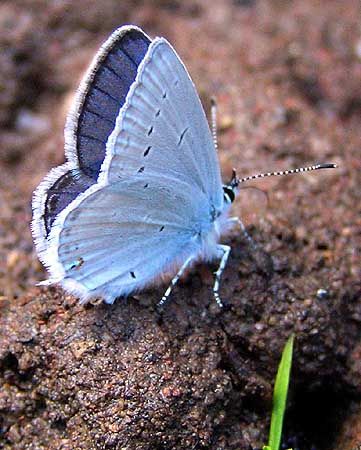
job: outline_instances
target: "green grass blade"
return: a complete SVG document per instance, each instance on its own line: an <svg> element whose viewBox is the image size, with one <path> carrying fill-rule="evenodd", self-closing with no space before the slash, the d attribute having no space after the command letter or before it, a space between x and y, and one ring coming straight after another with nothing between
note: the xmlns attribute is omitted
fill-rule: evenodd
<svg viewBox="0 0 361 450"><path fill-rule="evenodd" d="M291 335L283 349L282 356L278 369L274 388L273 399L273 405L271 423L268 446L272 450L279 450L281 440L283 421L286 405L292 361L294 335Z"/></svg>

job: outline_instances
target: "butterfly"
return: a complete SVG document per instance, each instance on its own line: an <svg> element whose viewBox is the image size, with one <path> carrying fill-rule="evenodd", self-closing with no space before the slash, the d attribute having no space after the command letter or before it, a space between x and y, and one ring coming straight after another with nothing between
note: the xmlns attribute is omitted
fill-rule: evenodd
<svg viewBox="0 0 361 450"><path fill-rule="evenodd" d="M215 127L215 104L212 105L213 126L211 131L198 95L188 72L173 48L164 38L158 37L152 40L137 26L123 26L115 31L100 48L81 83L65 125L65 150L66 162L50 171L34 192L32 230L38 256L49 272L49 279L44 284L60 283L66 291L79 297L82 303L99 296L107 303L113 303L117 297L126 296L153 284L165 272L172 272L174 276L159 304L164 304L174 286L187 267L199 260L210 261L216 259L220 260L212 291L219 306L223 305L219 295L220 279L230 253L231 247L220 243L221 235L238 223L244 231L241 219L229 217L230 206L236 195L238 185L241 181L271 174L263 174L239 180L234 172L231 182L223 185L218 160ZM312 170L326 167L321 165L286 172Z"/></svg>

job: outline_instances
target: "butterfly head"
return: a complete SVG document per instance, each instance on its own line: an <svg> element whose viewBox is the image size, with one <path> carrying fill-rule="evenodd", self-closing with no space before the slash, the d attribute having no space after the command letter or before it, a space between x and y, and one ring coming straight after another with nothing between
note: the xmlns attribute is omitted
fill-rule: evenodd
<svg viewBox="0 0 361 450"><path fill-rule="evenodd" d="M223 193L224 203L227 205L232 204L235 199L239 183L239 179L237 177L235 169L233 169L232 172L232 177L229 183L223 185Z"/></svg>
<svg viewBox="0 0 361 450"><path fill-rule="evenodd" d="M323 163L306 167L302 167L294 169L290 169L281 171L261 173L255 175L247 176L242 178L238 178L234 168L232 172L232 177L229 183L223 185L223 191L224 201L225 205L230 205L234 200L236 196L238 186L241 183L258 179L273 176L280 176L293 174L306 172L323 169L337 168L337 165L333 163Z"/></svg>

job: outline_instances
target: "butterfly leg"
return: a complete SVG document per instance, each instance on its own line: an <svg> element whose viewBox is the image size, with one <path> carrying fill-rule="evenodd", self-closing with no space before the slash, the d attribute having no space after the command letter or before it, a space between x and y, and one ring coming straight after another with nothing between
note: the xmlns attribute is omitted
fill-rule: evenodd
<svg viewBox="0 0 361 450"><path fill-rule="evenodd" d="M163 307L167 300L173 288L177 283L179 279L182 275L187 267L194 258L194 256L191 256L186 260L177 273L172 279L169 285L162 298L158 303L158 307Z"/></svg>
<svg viewBox="0 0 361 450"><path fill-rule="evenodd" d="M214 296L217 303L220 308L223 308L223 304L220 298L219 293L220 280L224 269L225 269L226 265L231 249L231 247L226 245L219 245L218 248L224 254L222 254L219 266L216 272L215 273L215 281L213 289Z"/></svg>
<svg viewBox="0 0 361 450"><path fill-rule="evenodd" d="M237 217L233 217L227 220L229 221L227 222L239 225L240 228L243 234L247 241L254 250L259 248L257 244L249 234L246 229L242 221Z"/></svg>

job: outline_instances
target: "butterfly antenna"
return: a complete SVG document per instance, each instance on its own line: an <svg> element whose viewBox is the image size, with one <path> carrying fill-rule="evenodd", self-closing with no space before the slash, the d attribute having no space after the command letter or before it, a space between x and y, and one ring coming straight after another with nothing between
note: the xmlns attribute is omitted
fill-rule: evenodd
<svg viewBox="0 0 361 450"><path fill-rule="evenodd" d="M216 151L218 151L217 131L217 105L215 97L211 97L211 129L213 141Z"/></svg>
<svg viewBox="0 0 361 450"><path fill-rule="evenodd" d="M325 163L323 164L318 164L310 166L287 170L281 171L270 172L262 173L255 175L248 176L243 178L237 178L235 175L235 171L233 171L232 178L232 182L235 188L239 183L262 178L273 176L280 176L306 172L323 169L330 169L337 168L337 165L333 163Z"/></svg>

